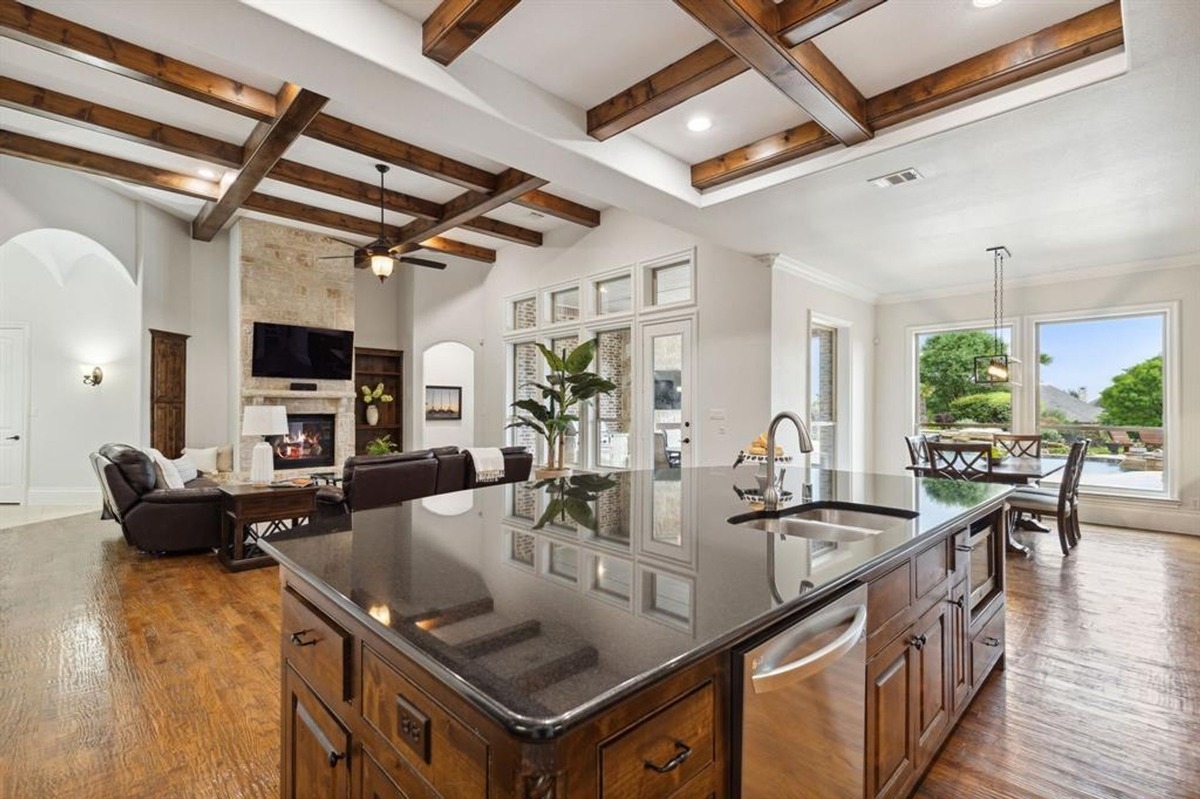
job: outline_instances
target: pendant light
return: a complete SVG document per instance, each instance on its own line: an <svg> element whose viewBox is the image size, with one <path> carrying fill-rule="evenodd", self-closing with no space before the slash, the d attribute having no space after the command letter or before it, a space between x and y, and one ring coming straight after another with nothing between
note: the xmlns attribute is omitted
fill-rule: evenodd
<svg viewBox="0 0 1200 799"><path fill-rule="evenodd" d="M384 176L390 168L384 164L377 164L376 168L380 174L380 237L377 241L368 247L370 262L370 267L374 275L379 278L381 283L392 274L395 262L385 240L384 205Z"/></svg>
<svg viewBox="0 0 1200 799"><path fill-rule="evenodd" d="M1002 352L1001 325L1003 318L1003 269L1005 257L1012 257L1008 249L1002 245L986 249L993 254L994 292L994 323L993 327L994 345L993 353L974 357L974 382L979 384L1020 386L1021 361Z"/></svg>

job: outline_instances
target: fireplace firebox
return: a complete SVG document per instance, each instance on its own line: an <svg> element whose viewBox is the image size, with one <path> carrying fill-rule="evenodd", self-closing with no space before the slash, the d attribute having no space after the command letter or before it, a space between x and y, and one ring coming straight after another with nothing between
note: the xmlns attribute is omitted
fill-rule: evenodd
<svg viewBox="0 0 1200 799"><path fill-rule="evenodd" d="M312 414L288 413L288 433L274 441L274 469L295 469L329 467L334 465L335 440L335 416L331 414Z"/></svg>

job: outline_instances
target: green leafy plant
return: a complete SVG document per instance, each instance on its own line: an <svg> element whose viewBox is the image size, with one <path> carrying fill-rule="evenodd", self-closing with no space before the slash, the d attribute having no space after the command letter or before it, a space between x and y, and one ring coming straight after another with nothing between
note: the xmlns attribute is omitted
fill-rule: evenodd
<svg viewBox="0 0 1200 799"><path fill-rule="evenodd" d="M533 430L545 439L547 446L547 465L552 469L561 469L563 465L565 436L579 420L577 406L583 401L612 392L616 388L615 383L587 370L595 356L597 341L593 339L582 343L569 353L565 351L560 356L538 342L537 345L546 361L549 371L545 383L531 382L522 385L537 388L541 396L540 400L531 398L518 400L510 404L517 411L507 428L524 427Z"/></svg>
<svg viewBox="0 0 1200 799"><path fill-rule="evenodd" d="M596 474L581 474L566 478L560 478L541 481L534 488L544 487L549 498L544 512L532 528L536 530L557 519L565 521L568 517L580 526L588 530L595 531L597 524L592 505L603 493L616 485L617 481L608 475Z"/></svg>
<svg viewBox="0 0 1200 799"><path fill-rule="evenodd" d="M391 439L391 435L388 434L372 440L367 443L365 448L368 455L383 455L398 451L397 445Z"/></svg>
<svg viewBox="0 0 1200 799"><path fill-rule="evenodd" d="M1101 392L1099 402L1103 410L1099 420L1103 424L1118 426L1162 427L1163 411L1163 356L1155 356L1124 370L1112 380L1112 384Z"/></svg>
<svg viewBox="0 0 1200 799"><path fill-rule="evenodd" d="M1005 424L1011 422L1011 394L1007 391L994 391L994 392L971 394L959 397L951 401L950 406L952 412L960 421L968 418L979 423L992 424Z"/></svg>
<svg viewBox="0 0 1200 799"><path fill-rule="evenodd" d="M393 402L394 398L392 395L384 393L384 384L381 382L373 389L366 385L361 386L362 400L367 406L377 401L381 404Z"/></svg>

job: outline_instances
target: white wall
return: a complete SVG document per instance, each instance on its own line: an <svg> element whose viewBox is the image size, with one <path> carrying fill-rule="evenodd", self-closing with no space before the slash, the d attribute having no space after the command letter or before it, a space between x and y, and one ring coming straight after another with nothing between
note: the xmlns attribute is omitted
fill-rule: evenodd
<svg viewBox="0 0 1200 799"><path fill-rule="evenodd" d="M1152 303L1179 302L1180 428L1168 432L1168 446L1177 452L1179 501L1106 500L1089 496L1083 504L1082 519L1099 523L1200 534L1200 359L1195 355L1200 348L1200 260L1196 265L1183 268L1131 270L1123 274L1096 272L1056 282L1006 286L1005 315L1017 323L1017 334L1028 336L1023 316L1075 312ZM875 329L880 342L876 353L875 442L874 471L893 473L901 471L907 461L901 436L910 433L913 421L913 370L910 328L916 326L984 320L992 316L992 293L988 291L970 294L934 297L878 306ZM1014 402L1019 411L1028 403L1033 374L1026 374L1025 387L1015 390Z"/></svg>
<svg viewBox="0 0 1200 799"><path fill-rule="evenodd" d="M477 412L479 440L496 446L504 442L504 424L509 414L506 395L507 361L503 338L507 296L696 248L697 327L694 345L699 356L693 414L696 465L726 464L765 427L770 418L770 270L756 259L718 246L690 234L619 209L605 210L601 226L592 230L560 229L546 235L542 248L505 247L487 278L483 309L486 331L479 396L484 398ZM712 419L712 410L723 410L727 419Z"/></svg>
<svg viewBox="0 0 1200 799"><path fill-rule="evenodd" d="M190 241L190 323L188 327L187 359L188 363L186 434L187 445L198 447L221 446L232 443L236 437L233 422L235 404L231 404L228 379L230 356L237 339L230 335L231 325L237 325L236 313L231 315L229 302L232 251L229 232L222 232L210 243Z"/></svg>
<svg viewBox="0 0 1200 799"><path fill-rule="evenodd" d="M422 355L423 373L423 384L416 399L423 403L425 386L433 385L462 387L462 418L458 420L440 419L423 419L422 447L431 448L445 446L469 446L474 444L474 423L476 399L475 386L475 354L472 348L460 342L441 342L427 348Z"/></svg>
<svg viewBox="0 0 1200 799"><path fill-rule="evenodd" d="M0 246L0 322L24 324L28 331L29 361L29 409L24 434L28 442L26 481L29 504L91 504L99 500L99 489L87 455L106 442L138 441L140 380L139 290L126 268L94 240L63 230L39 230L24 233ZM84 366L100 366L104 374L100 386L86 386L81 379Z"/></svg>
<svg viewBox="0 0 1200 799"><path fill-rule="evenodd" d="M771 411L794 410L808 423L808 378L810 346L810 321L814 316L839 328L837 362L839 376L837 433L839 469L871 469L874 440L874 405L872 401L875 363L875 308L873 304L817 284L789 264L786 258L773 258L771 294ZM794 436L786 426L787 436Z"/></svg>

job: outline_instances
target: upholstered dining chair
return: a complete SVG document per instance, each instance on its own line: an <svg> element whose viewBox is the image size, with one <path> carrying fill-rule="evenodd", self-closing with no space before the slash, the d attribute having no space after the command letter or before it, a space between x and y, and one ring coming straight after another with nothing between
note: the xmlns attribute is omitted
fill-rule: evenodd
<svg viewBox="0 0 1200 799"><path fill-rule="evenodd" d="M1085 459L1090 443L1086 438L1072 444L1059 489L1056 493L1045 489L1020 488L1008 497L1009 524L1021 512L1056 516L1061 549L1065 557L1070 554L1070 548L1075 547L1082 536L1078 518L1078 491Z"/></svg>
<svg viewBox="0 0 1200 799"><path fill-rule="evenodd" d="M905 436L905 440L910 460L910 464L914 466L927 466L929 461L926 447L929 439L923 434Z"/></svg>
<svg viewBox="0 0 1200 799"><path fill-rule="evenodd" d="M931 441L926 444L929 460L929 472L931 476L953 479L986 482L991 480L990 444L986 442L978 443L937 442Z"/></svg>
<svg viewBox="0 0 1200 799"><path fill-rule="evenodd" d="M998 433L993 435L993 446L1000 448L1009 456L1033 458L1040 458L1042 439L1041 435L1005 434Z"/></svg>

